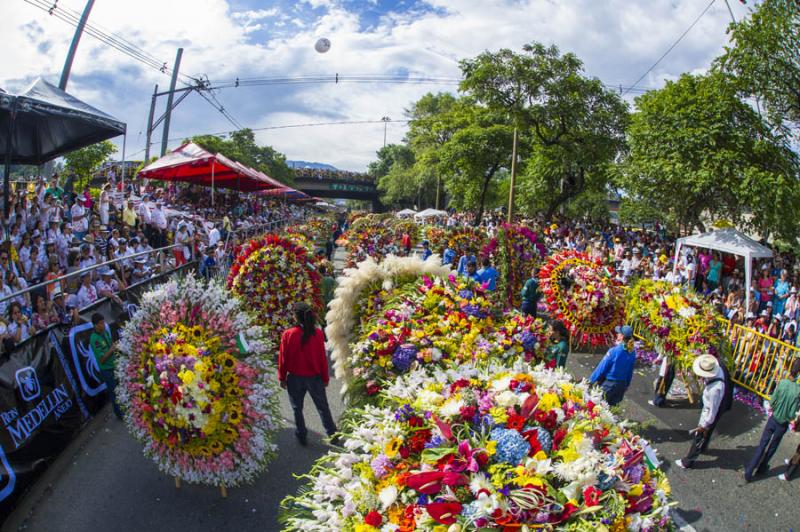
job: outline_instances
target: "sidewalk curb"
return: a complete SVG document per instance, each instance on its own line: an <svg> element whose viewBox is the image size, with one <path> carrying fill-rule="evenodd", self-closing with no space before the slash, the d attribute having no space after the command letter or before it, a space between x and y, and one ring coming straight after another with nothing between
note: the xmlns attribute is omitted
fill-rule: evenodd
<svg viewBox="0 0 800 532"><path fill-rule="evenodd" d="M674 508L670 512L670 516L681 532L696 532L696 530L693 526L688 523L680 516Z"/></svg>
<svg viewBox="0 0 800 532"><path fill-rule="evenodd" d="M112 414L110 406L106 404L95 416L91 418L64 450L54 460L28 490L24 495L17 506L0 527L0 532L8 532L24 530L27 528L27 521L34 512L38 505L48 498L54 485L58 480L69 468L77 455L81 453L88 443L107 422Z"/></svg>

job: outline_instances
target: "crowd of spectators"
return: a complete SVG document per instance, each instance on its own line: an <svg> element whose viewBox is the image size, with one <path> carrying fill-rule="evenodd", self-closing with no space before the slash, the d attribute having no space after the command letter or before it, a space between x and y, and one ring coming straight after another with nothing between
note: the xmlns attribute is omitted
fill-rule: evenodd
<svg viewBox="0 0 800 532"><path fill-rule="evenodd" d="M299 168L294 168L293 171L296 178L305 179L355 181L370 183L374 182L374 178L370 175L366 173L361 173L335 169Z"/></svg>
<svg viewBox="0 0 800 532"><path fill-rule="evenodd" d="M230 191L216 192L213 199L207 188L172 184L162 188L153 184L116 182L113 172L97 191L88 186L77 192L72 178L61 181L56 174L51 179L33 178L25 185L19 182L11 197L8 215L3 216L3 239L0 245L0 340L6 350L54 324L70 325L79 321L79 310L107 297L124 306L126 288L196 259L203 275L211 275L229 263L231 250L242 240L279 222L293 222L305 218L305 209L269 198ZM111 264L83 272L82 270L116 259ZM153 251L174 244L169 250Z"/></svg>

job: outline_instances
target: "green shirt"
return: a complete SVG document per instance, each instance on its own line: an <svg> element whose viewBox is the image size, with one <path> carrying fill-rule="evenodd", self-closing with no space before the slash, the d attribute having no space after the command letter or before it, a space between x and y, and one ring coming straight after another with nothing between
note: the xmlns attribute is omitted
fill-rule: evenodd
<svg viewBox="0 0 800 532"><path fill-rule="evenodd" d="M538 288L538 280L534 278L529 278L524 285L522 291L521 295L523 300L529 303L537 303L540 297Z"/></svg>
<svg viewBox="0 0 800 532"><path fill-rule="evenodd" d="M788 379L784 379L779 382L770 399L770 404L773 412L772 416L779 424L786 424L794 419L800 407L800 384L794 381Z"/></svg>
<svg viewBox="0 0 800 532"><path fill-rule="evenodd" d="M569 349L566 341L562 339L554 345L550 346L547 350L547 361L556 360L556 366L559 367L564 368L566 364L566 361Z"/></svg>
<svg viewBox="0 0 800 532"><path fill-rule="evenodd" d="M109 332L105 331L100 335L96 331L92 331L90 338L90 347L95 358L101 370L109 370L114 369L114 357L113 355L107 358L105 362L100 361L101 356L104 354L113 343Z"/></svg>
<svg viewBox="0 0 800 532"><path fill-rule="evenodd" d="M321 293L323 301L326 307L329 302L333 299L334 295L335 281L333 277L328 276L324 276L321 281Z"/></svg>

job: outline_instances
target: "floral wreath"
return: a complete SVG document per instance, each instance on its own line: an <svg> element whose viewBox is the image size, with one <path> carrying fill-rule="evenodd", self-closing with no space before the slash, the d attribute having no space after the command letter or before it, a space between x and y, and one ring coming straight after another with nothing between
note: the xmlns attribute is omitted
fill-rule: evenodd
<svg viewBox="0 0 800 532"><path fill-rule="evenodd" d="M314 258L301 246L284 237L269 234L257 239L251 240L241 251L231 268L227 280L227 285L234 295L241 299L247 309L257 317L259 324L264 326L275 344L277 344L283 331L294 325L292 303L303 301L311 305L319 314L323 307L320 290L320 276L314 265Z"/></svg>
<svg viewBox="0 0 800 532"><path fill-rule="evenodd" d="M332 452L316 462L298 496L284 499L280 518L286 530L307 531L348 530L371 532L382 530L508 530L529 529L667 531L673 528L670 517L669 482L659 467L656 453L645 440L634 434L610 412L598 389L583 382L574 382L563 370L552 371L520 362L509 365L493 364L485 368L461 366L431 374L419 369L401 376L381 394L381 407L368 407L344 426L345 450Z"/></svg>
<svg viewBox="0 0 800 532"><path fill-rule="evenodd" d="M333 300L329 304L329 310L326 317L326 337L332 350L331 355L337 378L349 381L352 377L352 369L349 365L351 354L350 343L359 332L356 330L360 315L359 301L370 286L377 284L383 289L389 291L393 289L397 281L415 279L425 276L433 278L446 278L452 273L449 267L442 265L438 255L433 255L426 262L417 257L398 257L391 255L379 263L371 259L359 263L357 267L346 269L338 280Z"/></svg>
<svg viewBox="0 0 800 532"><path fill-rule="evenodd" d="M561 320L579 344L589 344L593 346L610 344L613 340L615 327L622 324L625 318L623 286L610 275L600 262L590 259L587 254L571 251L560 252L551 256L539 272L540 288L544 296L548 311L554 319Z"/></svg>
<svg viewBox="0 0 800 532"><path fill-rule="evenodd" d="M144 446L144 454L153 459L162 472L186 481L228 487L253 482L276 454L275 436L282 425L274 367L270 356L273 346L262 328L254 325L239 303L217 282L206 283L191 276L180 280L173 280L144 295L139 309L120 333L120 356L116 369L118 398L125 413L125 422L132 433Z"/></svg>

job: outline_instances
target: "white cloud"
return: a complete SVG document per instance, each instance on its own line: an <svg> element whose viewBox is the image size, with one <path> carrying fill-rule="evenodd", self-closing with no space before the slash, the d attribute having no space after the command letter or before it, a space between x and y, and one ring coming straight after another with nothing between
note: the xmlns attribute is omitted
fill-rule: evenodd
<svg viewBox="0 0 800 532"><path fill-rule="evenodd" d="M365 32L360 14L328 0L308 0L283 13L278 7L232 12L227 0L204 0L201 7L191 0L139 0L135 3L97 2L89 22L128 39L171 67L176 47L184 46L183 74L206 74L213 80L314 75L393 75L407 71L411 76L460 77L456 60L501 47L518 48L534 39L575 53L585 62L587 73L615 86L631 84L647 70L681 34L704 7L693 0L571 0L428 0L435 12L387 14ZM286 123L324 122L334 119L377 120L386 115L398 120L412 102L427 91L454 90L454 86L393 84L298 84L221 90L218 97L241 123L254 128ZM154 83L165 89L169 78L84 35L75 63L70 91L129 123L128 153L142 148L145 135L138 135L146 116ZM0 87L18 91L23 83L41 73L56 81L74 28L21 0L4 9L0 22L6 53L0 65ZM259 132L257 137L294 158L326 162L350 169L363 169L383 142L383 124L356 126L332 126ZM722 3L713 7L676 49L641 82L644 87L657 86L685 71L702 71L723 48L729 16ZM227 130L231 124L194 95L176 110L171 137ZM312 45L322 35L333 41L328 54L316 54ZM388 126L388 141L399 141L404 133L401 124ZM269 28L284 24L283 36L273 37ZM733 2L738 17L742 17L747 8ZM321 15L308 19L308 5ZM59 3L79 10L82 2Z"/></svg>

